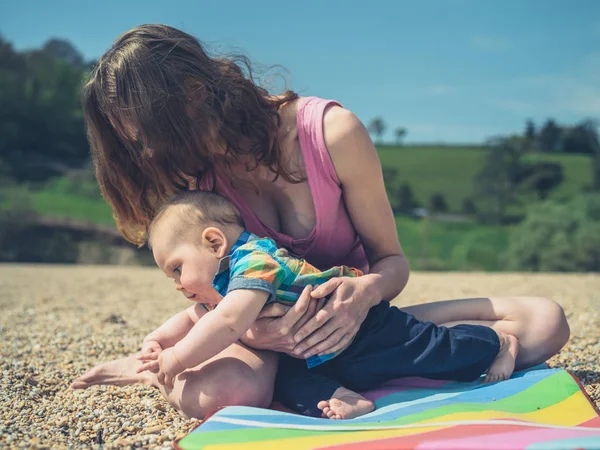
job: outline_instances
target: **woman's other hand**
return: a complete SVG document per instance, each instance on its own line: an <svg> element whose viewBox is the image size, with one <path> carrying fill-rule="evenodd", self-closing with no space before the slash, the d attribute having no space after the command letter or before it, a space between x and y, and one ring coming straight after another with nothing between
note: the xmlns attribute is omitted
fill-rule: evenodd
<svg viewBox="0 0 600 450"><path fill-rule="evenodd" d="M296 346L294 336L321 308L326 302L325 298L321 299L313 298L311 286L307 286L293 306L288 306L278 303L269 304L262 310L254 324L242 338L242 342L253 348L270 350L285 353L298 358L302 356L293 353Z"/></svg>
<svg viewBox="0 0 600 450"><path fill-rule="evenodd" d="M355 335L366 317L370 308L381 301L381 295L369 274L358 278L342 277L332 279L312 290L311 296L322 301L330 296L326 304L295 333L294 340L297 345L294 352L297 357L307 358L314 355L321 355L334 353L346 347Z"/></svg>

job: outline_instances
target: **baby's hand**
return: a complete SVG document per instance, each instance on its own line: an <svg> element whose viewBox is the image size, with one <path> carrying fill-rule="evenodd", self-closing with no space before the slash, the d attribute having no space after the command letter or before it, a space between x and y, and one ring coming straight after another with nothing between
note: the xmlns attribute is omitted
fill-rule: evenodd
<svg viewBox="0 0 600 450"><path fill-rule="evenodd" d="M140 373L147 370L153 373L158 373L159 369L158 356L163 350L160 344L156 341L151 340L144 343L142 347L141 354L137 359L143 362L142 366L137 369L135 373Z"/></svg>
<svg viewBox="0 0 600 450"><path fill-rule="evenodd" d="M159 383L169 388L173 388L173 379L180 373L187 369L180 364L175 355L173 346L160 353L158 360L159 370L157 378Z"/></svg>

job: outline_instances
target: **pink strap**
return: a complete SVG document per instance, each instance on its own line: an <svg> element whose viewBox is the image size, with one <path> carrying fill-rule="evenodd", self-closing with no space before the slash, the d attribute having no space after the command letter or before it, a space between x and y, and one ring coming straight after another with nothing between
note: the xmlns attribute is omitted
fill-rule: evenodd
<svg viewBox="0 0 600 450"><path fill-rule="evenodd" d="M297 127L299 140L303 155L307 173L310 179L313 173L312 179L320 186L324 180L321 177L324 172L339 186L340 183L336 173L328 150L325 143L323 128L323 120L325 111L329 105L333 105L342 106L339 102L332 100L327 100L314 97L307 97L302 100L298 107L297 122Z"/></svg>

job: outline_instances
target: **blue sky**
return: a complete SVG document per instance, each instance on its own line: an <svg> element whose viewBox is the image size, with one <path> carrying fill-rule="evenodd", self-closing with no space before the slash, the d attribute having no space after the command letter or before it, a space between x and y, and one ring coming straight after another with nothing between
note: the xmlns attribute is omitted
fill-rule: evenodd
<svg viewBox="0 0 600 450"><path fill-rule="evenodd" d="M526 117L534 119L538 124L550 116L567 125L587 117L600 118L600 1L591 0L499 1L454 0L390 1L236 1L131 1L3 0L0 15L0 33L18 49L38 47L51 36L69 39L88 59L100 56L119 34L141 23L164 23L183 29L217 49L242 49L255 61L265 65L280 64L290 71L290 87L302 94L337 99L367 124L374 116L382 116L388 125L387 139L393 139L393 129L400 126L408 128L407 142L480 142L489 136L522 131Z"/></svg>

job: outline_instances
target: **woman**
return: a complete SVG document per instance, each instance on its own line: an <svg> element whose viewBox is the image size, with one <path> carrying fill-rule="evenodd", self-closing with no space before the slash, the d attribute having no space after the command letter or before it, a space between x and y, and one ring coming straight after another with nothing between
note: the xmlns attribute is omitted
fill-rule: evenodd
<svg viewBox="0 0 600 450"><path fill-rule="evenodd" d="M99 365L74 381L72 388L85 388L95 384L147 383L159 387L165 398L182 414L198 418L223 405L269 406L272 398L278 351L305 358L320 352L330 353L344 346L357 331L371 306L398 296L408 281L409 267L398 240L394 218L385 192L380 163L374 146L359 119L336 103L312 97L302 98L290 91L281 96L271 96L253 82L246 59L211 58L194 37L164 25L144 25L125 32L102 58L83 91L83 104L93 159L102 193L112 208L120 231L130 242L144 244L146 228L157 206L169 195L181 189L213 189L231 200L241 211L248 230L270 238L320 268L343 264L370 272L365 277L334 279L311 292L308 288L293 308L287 311L277 304L265 311L241 344L236 344L208 362L180 375L171 391L160 385L152 375L134 373L139 365L134 356ZM480 323L518 337L520 343L517 370L545 361L566 343L570 332L561 306L544 298L477 298L432 303L404 308L419 319L449 326L459 323Z"/></svg>

